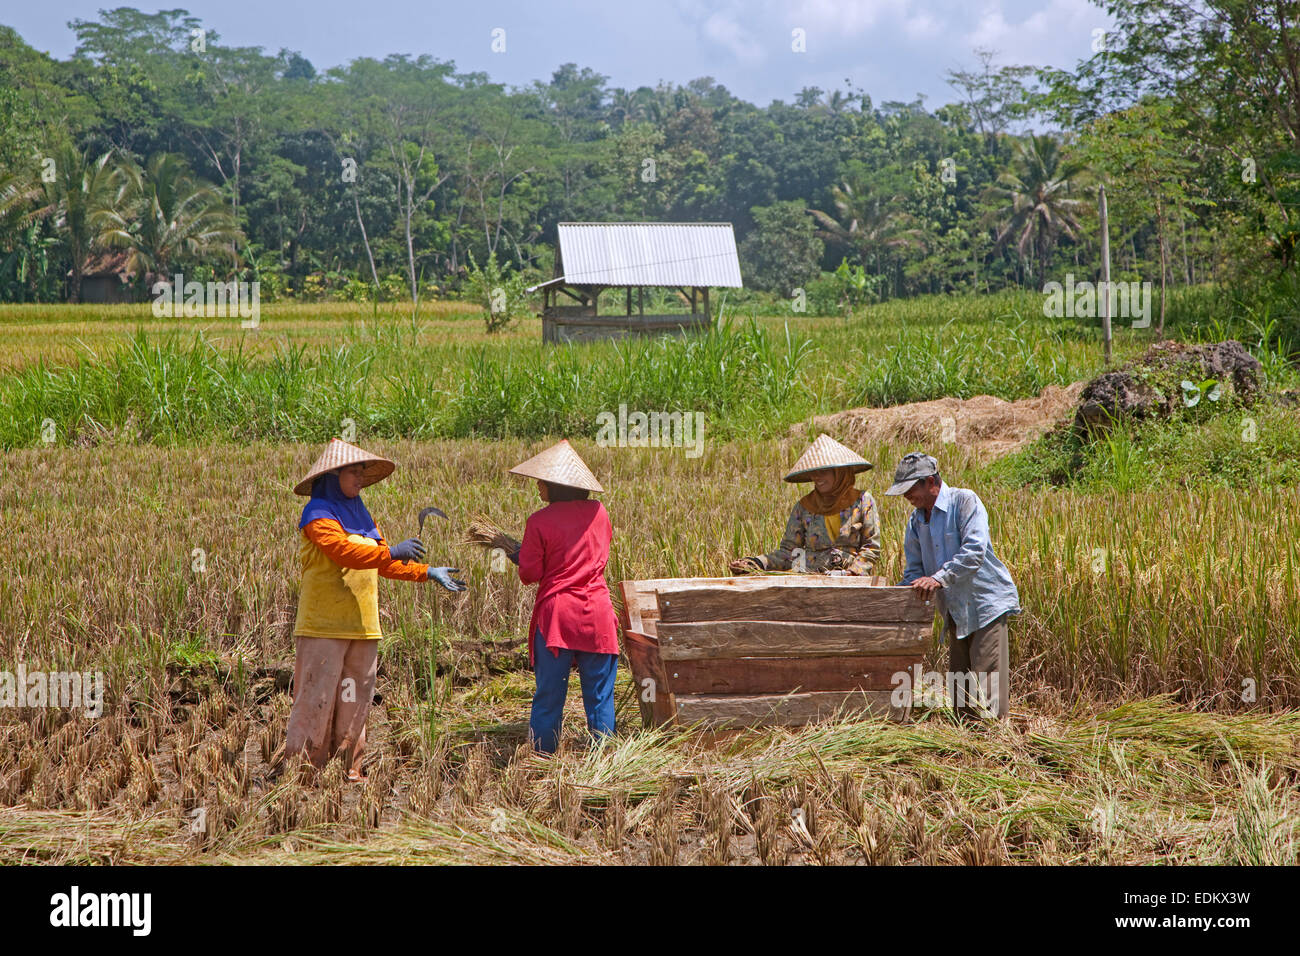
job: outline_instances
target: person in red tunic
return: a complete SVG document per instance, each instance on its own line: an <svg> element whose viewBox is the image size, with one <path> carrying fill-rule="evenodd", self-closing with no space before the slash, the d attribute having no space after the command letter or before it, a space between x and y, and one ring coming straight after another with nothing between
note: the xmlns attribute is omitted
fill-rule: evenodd
<svg viewBox="0 0 1300 956"><path fill-rule="evenodd" d="M530 718L530 738L536 751L552 754L557 750L571 667L578 670L589 731L596 740L615 733L614 689L618 654L616 618L604 576L613 530L605 507L588 494L605 490L565 439L512 469L511 473L537 479L541 498L549 504L529 517L519 550L511 555L523 584L539 584L529 628L529 648L536 684Z"/></svg>

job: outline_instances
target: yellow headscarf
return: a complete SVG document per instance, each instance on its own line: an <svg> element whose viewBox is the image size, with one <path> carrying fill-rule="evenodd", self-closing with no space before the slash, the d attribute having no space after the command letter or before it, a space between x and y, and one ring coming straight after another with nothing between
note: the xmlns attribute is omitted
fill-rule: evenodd
<svg viewBox="0 0 1300 956"><path fill-rule="evenodd" d="M803 507L811 513L826 516L837 515L852 504L860 494L855 486L855 472L852 467L845 466L834 468L836 480L830 491L825 494L819 493L815 486L799 500Z"/></svg>

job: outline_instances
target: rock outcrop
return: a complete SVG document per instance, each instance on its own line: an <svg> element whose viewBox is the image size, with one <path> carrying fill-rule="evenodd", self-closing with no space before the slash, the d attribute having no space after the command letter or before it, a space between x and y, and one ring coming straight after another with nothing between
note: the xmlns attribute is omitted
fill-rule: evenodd
<svg viewBox="0 0 1300 956"><path fill-rule="evenodd" d="M1095 378L1083 388L1075 418L1075 427L1085 431L1104 430L1114 420L1125 418L1138 419L1168 418L1185 400L1181 383L1186 380L1198 384L1211 379L1218 383L1217 403L1221 407L1253 404L1262 389L1262 365L1238 341L1228 340L1214 344L1190 346L1171 341L1160 342L1152 346L1140 357Z"/></svg>

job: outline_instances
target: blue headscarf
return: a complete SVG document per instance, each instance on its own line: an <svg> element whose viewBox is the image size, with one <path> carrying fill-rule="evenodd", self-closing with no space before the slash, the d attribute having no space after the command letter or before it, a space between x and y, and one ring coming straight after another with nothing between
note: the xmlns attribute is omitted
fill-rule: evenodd
<svg viewBox="0 0 1300 956"><path fill-rule="evenodd" d="M338 474L328 471L314 480L312 487L312 496L304 508L299 527L305 527L309 522L323 518L331 518L338 521L345 531L379 540L381 536L374 521L360 497L348 498L341 490Z"/></svg>

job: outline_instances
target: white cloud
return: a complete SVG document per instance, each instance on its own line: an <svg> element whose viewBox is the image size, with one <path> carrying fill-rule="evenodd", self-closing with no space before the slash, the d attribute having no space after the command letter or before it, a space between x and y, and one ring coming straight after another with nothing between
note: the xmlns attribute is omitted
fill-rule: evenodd
<svg viewBox="0 0 1300 956"><path fill-rule="evenodd" d="M910 0L800 0L795 4L776 2L766 3L768 15L774 19L783 18L796 25L812 31L833 32L837 38L849 38L859 36L877 23L883 13L904 14Z"/></svg>
<svg viewBox="0 0 1300 956"><path fill-rule="evenodd" d="M931 33L937 26L929 16L907 17L907 9L912 0L785 0L728 0L722 3L706 3L701 0L678 0L677 10L686 23L695 25L703 39L724 49L738 60L752 65L774 53L787 52L792 39L791 31L798 27L805 31L808 51L826 50L871 33L885 15L903 18L903 27L910 35L921 36ZM883 33L875 37L883 41Z"/></svg>
<svg viewBox="0 0 1300 956"><path fill-rule="evenodd" d="M936 36L940 33L941 28L948 24L924 11L919 13L907 15L902 18L902 26L904 31L910 38L919 39Z"/></svg>
<svg viewBox="0 0 1300 956"><path fill-rule="evenodd" d="M738 60L746 62L756 62L763 59L766 52L763 46L754 36L751 31L741 24L734 11L714 11L700 26L705 37L726 49Z"/></svg>
<svg viewBox="0 0 1300 956"><path fill-rule="evenodd" d="M681 48L695 64L685 70L690 76L710 74L737 94L756 102L789 97L804 86L839 89L846 80L870 94L875 102L898 99L909 101L920 92L931 107L955 98L944 79L946 70L975 67L975 48L996 50L994 65L1052 66L1068 70L1091 54L1092 30L1112 26L1103 8L1087 0L674 0L668 11L659 14L657 23L691 37ZM791 30L805 30L807 56L790 56Z"/></svg>
<svg viewBox="0 0 1300 956"><path fill-rule="evenodd" d="M1093 29L1109 27L1110 19L1104 11L1087 0L1052 0L1044 7L1019 20L1009 20L1004 12L1002 0L993 0L984 6L975 25L965 36L965 45L969 48L993 49L999 52L998 62L1005 63L1041 64L1066 60L1089 48Z"/></svg>

